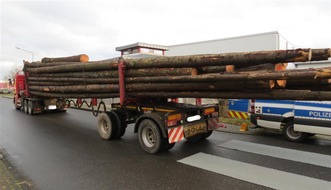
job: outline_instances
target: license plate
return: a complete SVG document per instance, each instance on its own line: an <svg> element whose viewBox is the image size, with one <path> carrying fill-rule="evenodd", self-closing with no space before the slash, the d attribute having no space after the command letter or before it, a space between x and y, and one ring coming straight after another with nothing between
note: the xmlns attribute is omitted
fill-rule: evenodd
<svg viewBox="0 0 331 190"><path fill-rule="evenodd" d="M184 133L186 138L193 136L197 134L203 133L207 132L207 127L206 122L202 122L204 123L193 124L195 125L185 126L184 129Z"/></svg>

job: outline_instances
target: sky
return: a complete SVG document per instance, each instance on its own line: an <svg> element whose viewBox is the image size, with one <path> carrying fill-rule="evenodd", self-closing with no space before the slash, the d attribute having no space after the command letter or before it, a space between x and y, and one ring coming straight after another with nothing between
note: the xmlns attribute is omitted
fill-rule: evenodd
<svg viewBox="0 0 331 190"><path fill-rule="evenodd" d="M0 80L4 79L12 70L23 66L23 60L31 61L33 56L34 61L39 61L44 57L60 57L86 53L93 60L101 60L120 56L119 52L115 51L115 47L122 46L138 42L142 42L163 45L172 45L261 33L273 31L277 31L296 48L331 48L330 24L331 20L331 0L202 0L165 0L161 1L153 0L43 0L36 1L32 0L0 0L1 14L1 39Z"/></svg>

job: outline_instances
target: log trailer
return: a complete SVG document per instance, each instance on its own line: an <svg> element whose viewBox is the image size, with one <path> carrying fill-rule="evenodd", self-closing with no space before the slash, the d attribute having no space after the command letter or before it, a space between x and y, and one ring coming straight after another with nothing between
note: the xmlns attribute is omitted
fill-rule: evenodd
<svg viewBox="0 0 331 190"><path fill-rule="evenodd" d="M206 139L212 134L213 130L219 127L219 110L218 105L192 105L173 102L166 98L129 98L125 96L124 77L124 66L119 64L120 103L112 103L111 110L107 111L104 102L97 103L98 99L92 97L89 106L98 106L98 111L93 111L93 115L98 116L97 123L97 127L101 138L105 140L110 140L120 138L125 134L126 128L129 124L135 123L134 128L134 132L138 134L139 143L144 151L151 154L156 154L160 152L169 150L179 141L185 139L192 142L196 142ZM65 112L70 106L73 101L65 98L52 98L33 95L29 93L29 87L27 80L28 72L24 71L23 73L17 73L15 77L15 89L13 102L16 109L19 110L23 107L24 113L32 115L39 114L45 111L60 111ZM84 102L81 100L84 98L82 94L82 98L78 98L74 103L75 107L81 107ZM103 105L104 111L99 111L101 105Z"/></svg>
<svg viewBox="0 0 331 190"><path fill-rule="evenodd" d="M72 98L78 98L74 106L79 107L83 104L82 98L91 98L90 105L94 115L98 117L98 130L102 139L109 140L122 137L128 124L135 123L134 132L138 133L139 141L143 150L152 154L171 149L175 143L183 139L191 141L198 141L208 138L219 125L218 118L218 105L190 105L167 101L171 98L205 98L272 99L305 100L331 100L330 84L331 68L292 70L284 70L286 63L326 60L331 57L331 48L323 49L306 49L284 50L198 55L132 59L123 58L88 62L88 55L82 55L64 58L44 58L39 62L24 62L24 72L16 75L14 104L17 109L24 108L25 112L31 115L48 110L54 110L65 111L73 102ZM119 98L119 103L111 105L111 109L107 110L105 105L102 101L98 103L97 98ZM264 64L272 64L271 71L269 66ZM93 106L98 106L96 112ZM99 111L102 105L104 110ZM239 71L234 71L236 66Z"/></svg>

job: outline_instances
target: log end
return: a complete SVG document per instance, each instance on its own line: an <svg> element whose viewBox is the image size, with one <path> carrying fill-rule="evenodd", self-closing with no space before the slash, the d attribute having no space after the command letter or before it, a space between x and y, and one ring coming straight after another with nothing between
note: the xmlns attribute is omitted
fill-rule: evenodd
<svg viewBox="0 0 331 190"><path fill-rule="evenodd" d="M273 80L269 80L269 85L270 89L273 89L275 86L275 81Z"/></svg>
<svg viewBox="0 0 331 190"><path fill-rule="evenodd" d="M198 69L194 68L193 68L191 72L191 76L195 76L199 74L199 73Z"/></svg>
<svg viewBox="0 0 331 190"><path fill-rule="evenodd" d="M287 81L285 80L278 80L276 81L278 86L285 88L286 87Z"/></svg>
<svg viewBox="0 0 331 190"><path fill-rule="evenodd" d="M311 61L312 60L313 52L312 54L312 49L309 49L308 54L308 61Z"/></svg>
<svg viewBox="0 0 331 190"><path fill-rule="evenodd" d="M226 65L226 73L234 73L235 71L235 66L233 65Z"/></svg>
<svg viewBox="0 0 331 190"><path fill-rule="evenodd" d="M89 60L89 59L88 55L84 54L81 54L80 57L80 62L88 62Z"/></svg>

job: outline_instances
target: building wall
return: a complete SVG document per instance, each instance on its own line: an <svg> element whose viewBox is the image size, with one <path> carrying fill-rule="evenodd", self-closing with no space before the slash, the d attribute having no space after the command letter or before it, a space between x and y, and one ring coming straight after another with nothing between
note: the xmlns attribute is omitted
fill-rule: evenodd
<svg viewBox="0 0 331 190"><path fill-rule="evenodd" d="M213 40L198 42L169 46L169 50L165 52L165 56L180 56L184 55L205 54L212 54L234 52L259 51L262 50L275 50L279 49L279 36L278 32L274 31L275 32L271 32L249 35L236 37L228 38Z"/></svg>
<svg viewBox="0 0 331 190"><path fill-rule="evenodd" d="M267 50L278 50L280 45L279 44L279 33L276 31L270 32L250 35L228 38L213 40L198 42L169 46L169 50L165 52L165 56L178 56L200 54L215 54L219 53L240 52L258 51ZM214 104L218 103L218 99L208 99L202 98L202 104ZM191 98L180 98L179 101L181 103L186 103L195 104L195 99Z"/></svg>

